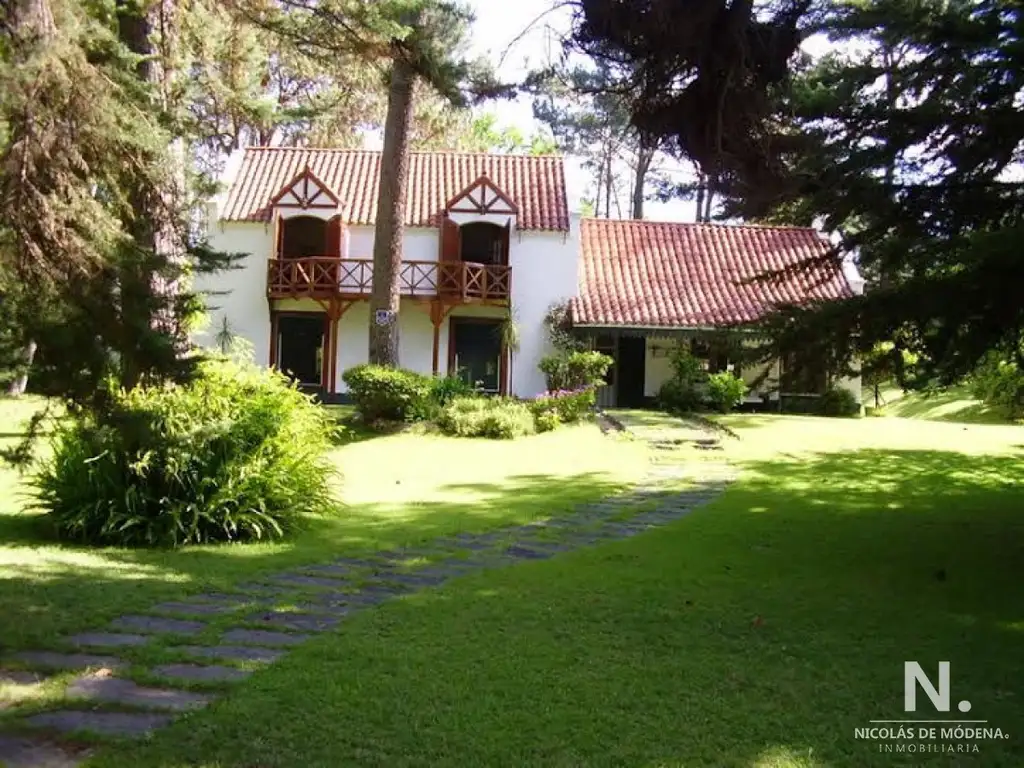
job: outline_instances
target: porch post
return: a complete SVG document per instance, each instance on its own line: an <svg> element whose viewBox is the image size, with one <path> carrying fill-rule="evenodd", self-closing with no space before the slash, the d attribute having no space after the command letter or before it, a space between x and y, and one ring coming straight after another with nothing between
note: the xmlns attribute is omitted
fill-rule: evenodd
<svg viewBox="0 0 1024 768"><path fill-rule="evenodd" d="M432 302L430 308L430 318L433 326L432 365L432 372L435 377L439 372L439 340L440 326L443 319L443 310L439 302Z"/></svg>

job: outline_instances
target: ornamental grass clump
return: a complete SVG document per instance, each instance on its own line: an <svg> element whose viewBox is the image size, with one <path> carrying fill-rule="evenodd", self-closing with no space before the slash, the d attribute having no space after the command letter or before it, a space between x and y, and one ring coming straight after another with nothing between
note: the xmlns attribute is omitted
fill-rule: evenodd
<svg viewBox="0 0 1024 768"><path fill-rule="evenodd" d="M102 413L74 412L57 422L52 440L53 454L35 477L36 504L50 517L60 538L93 544L168 547L216 542L278 539L298 528L305 517L333 509L329 483L335 471L327 456L333 426L324 410L279 373L236 362L221 360L202 363L197 378L185 385L136 388L130 392L113 391Z"/></svg>

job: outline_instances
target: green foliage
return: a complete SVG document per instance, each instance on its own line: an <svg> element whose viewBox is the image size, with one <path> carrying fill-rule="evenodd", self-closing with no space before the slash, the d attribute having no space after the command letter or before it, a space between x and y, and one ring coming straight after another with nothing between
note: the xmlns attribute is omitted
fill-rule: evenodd
<svg viewBox="0 0 1024 768"><path fill-rule="evenodd" d="M820 415L846 417L859 415L860 406L854 394L845 388L831 387L822 394L818 403Z"/></svg>
<svg viewBox="0 0 1024 768"><path fill-rule="evenodd" d="M658 389L657 400L659 407L671 413L684 413L696 410L701 406L704 398L703 390L708 378L702 362L692 354L688 345L680 344L673 349L670 358L671 377Z"/></svg>
<svg viewBox="0 0 1024 768"><path fill-rule="evenodd" d="M596 351L574 351L566 353L557 353L543 357L537 367L545 374L548 391L574 390L590 387L595 387L604 384L604 377L614 361L610 356Z"/></svg>
<svg viewBox="0 0 1024 768"><path fill-rule="evenodd" d="M723 371L708 376L707 383L707 400L710 406L721 413L728 413L742 402L747 392L747 385L743 379L728 371Z"/></svg>
<svg viewBox="0 0 1024 768"><path fill-rule="evenodd" d="M458 376L448 375L446 376L437 376L432 379L429 397L439 407L447 406L454 398L473 395L475 391L471 384Z"/></svg>
<svg viewBox="0 0 1024 768"><path fill-rule="evenodd" d="M544 318L544 323L550 341L555 350L563 355L567 355L573 352L585 349L585 342L573 333L573 329L568 302L560 302L551 305Z"/></svg>
<svg viewBox="0 0 1024 768"><path fill-rule="evenodd" d="M1024 414L1024 374L1016 362L1007 360L1005 355L993 350L983 359L970 378L971 393L986 404L1000 409L1009 418L1018 418Z"/></svg>
<svg viewBox="0 0 1024 768"><path fill-rule="evenodd" d="M678 142L679 150L715 180L730 217L809 226L818 221L824 230L841 234L843 251L854 252L868 290L841 302L823 302L786 315L768 329L777 347L798 351L814 338L828 344L843 364L887 341L916 355L923 377L950 385L969 373L985 352L1015 344L1024 328L1024 305L1017 290L1024 278L1024 188L1016 174L1024 135L1024 28L1018 4L994 0L958 2L747 3L739 6L720 0L694 2L691 24L664 27L673 0L657 0L625 8L618 0L592 0L577 17L573 37L578 47L598 58L641 68L645 78L631 78L629 68L610 90L628 92L633 123ZM816 60L799 52L800 41L812 30L827 30L832 46ZM736 40L761 40L763 45L735 44Z"/></svg>
<svg viewBox="0 0 1024 768"><path fill-rule="evenodd" d="M34 479L38 506L48 514L60 538L102 545L164 546L280 538L299 525L304 516L326 512L331 506L329 482L333 469L325 457L330 445L331 424L325 412L278 373L224 360L204 363L197 378L186 386L158 386L111 392L109 406L100 418L88 411L74 411L55 424L52 455Z"/></svg>
<svg viewBox="0 0 1024 768"><path fill-rule="evenodd" d="M562 390L545 393L529 401L529 407L538 420L552 414L557 415L557 423L575 423L588 416L594 407L596 400L596 392L593 386L572 390ZM538 431L548 431L541 429L538 421Z"/></svg>
<svg viewBox="0 0 1024 768"><path fill-rule="evenodd" d="M534 419L537 432L541 433L556 430L562 423L557 411L552 410L538 413L535 413Z"/></svg>
<svg viewBox="0 0 1024 768"><path fill-rule="evenodd" d="M456 398L442 410L437 422L441 430L447 434L462 437L483 437L495 439L511 439L535 433L534 417L527 404L509 399L472 396Z"/></svg>
<svg viewBox="0 0 1024 768"><path fill-rule="evenodd" d="M429 415L431 394L436 384L431 378L409 370L369 364L361 364L343 372L342 378L348 388L358 413L366 424L381 420L394 421L411 421L424 419ZM447 389L453 386L446 382L440 388Z"/></svg>

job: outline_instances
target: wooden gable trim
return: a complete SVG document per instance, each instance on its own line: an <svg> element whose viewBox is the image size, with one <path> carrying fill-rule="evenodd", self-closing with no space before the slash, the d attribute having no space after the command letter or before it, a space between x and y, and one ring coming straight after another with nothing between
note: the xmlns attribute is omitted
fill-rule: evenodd
<svg viewBox="0 0 1024 768"><path fill-rule="evenodd" d="M450 200L444 208L448 212L479 214L486 214L490 213L518 215L518 205L485 174L477 179ZM472 199L472 193L479 189L481 193L479 201ZM492 193L489 200L487 195L488 192Z"/></svg>
<svg viewBox="0 0 1024 768"><path fill-rule="evenodd" d="M308 165L302 171L285 184L279 192L271 200L271 207L309 209L336 209L340 204L340 200L312 171ZM301 184L301 193L296 189Z"/></svg>

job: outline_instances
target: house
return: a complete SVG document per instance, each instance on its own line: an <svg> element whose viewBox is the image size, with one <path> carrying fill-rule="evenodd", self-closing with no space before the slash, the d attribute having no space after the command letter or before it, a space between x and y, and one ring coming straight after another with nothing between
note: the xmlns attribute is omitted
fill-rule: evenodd
<svg viewBox="0 0 1024 768"><path fill-rule="evenodd" d="M552 305L567 303L575 328L617 359L611 383L601 392L605 404L639 404L654 393L667 376L667 348L704 330L752 322L774 305L840 298L858 290L856 278L838 267L821 266L814 275L790 275L765 283L749 283L749 278L824 252L829 245L811 229L586 220L570 210L563 163L559 157L414 152L410 159L403 257L400 274L399 351L401 365L430 375L455 371L490 391L529 397L546 389L537 362L550 351L545 319ZM368 324L392 319L370 316L369 301L373 278L372 256L380 154L372 151L293 148L249 148L231 157L222 193L207 206L210 243L219 250L248 254L241 268L207 278L197 288L210 292L211 323L196 339L209 347L223 328L251 342L257 359L290 372L300 383L329 399L345 395L341 372L368 359ZM514 322L520 340L515 350L503 347L502 324Z"/></svg>

